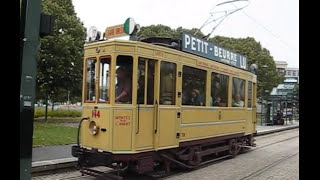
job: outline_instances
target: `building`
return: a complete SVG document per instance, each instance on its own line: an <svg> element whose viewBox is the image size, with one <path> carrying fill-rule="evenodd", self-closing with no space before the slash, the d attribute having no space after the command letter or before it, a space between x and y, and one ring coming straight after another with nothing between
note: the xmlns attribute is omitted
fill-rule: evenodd
<svg viewBox="0 0 320 180"><path fill-rule="evenodd" d="M299 83L299 68L291 68L287 67L288 65L286 61L275 61L276 68L277 72L285 77L285 78L284 82L291 83Z"/></svg>
<svg viewBox="0 0 320 180"><path fill-rule="evenodd" d="M285 81L289 81L296 80L298 84L299 82L299 68L286 68L285 73Z"/></svg>
<svg viewBox="0 0 320 180"><path fill-rule="evenodd" d="M286 71L287 65L288 65L286 61L275 61L276 69L278 73L284 76L286 72L285 69Z"/></svg>

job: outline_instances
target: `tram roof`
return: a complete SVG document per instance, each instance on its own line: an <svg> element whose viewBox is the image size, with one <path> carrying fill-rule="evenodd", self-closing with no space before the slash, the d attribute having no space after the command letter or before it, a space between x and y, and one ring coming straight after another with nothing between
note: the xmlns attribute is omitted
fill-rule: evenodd
<svg viewBox="0 0 320 180"><path fill-rule="evenodd" d="M206 57L201 56L199 55L184 51L181 50L181 48L175 48L163 45L163 43L157 43L157 44L141 41L136 41L120 39L107 39L109 40L104 40L88 42L84 44L84 46L85 48L93 46L97 46L102 45L106 43L125 43L136 44L147 45L156 48L161 48L161 50L172 51L176 52L177 53L181 53L185 55L187 54L191 56L194 56L203 58L208 61L211 62L212 60ZM252 72L248 69L243 69L239 67L230 65L231 64L223 63L225 62L213 61L220 64L227 65L228 67L235 68L253 74L255 73ZM170 38L163 38L166 39L172 39Z"/></svg>

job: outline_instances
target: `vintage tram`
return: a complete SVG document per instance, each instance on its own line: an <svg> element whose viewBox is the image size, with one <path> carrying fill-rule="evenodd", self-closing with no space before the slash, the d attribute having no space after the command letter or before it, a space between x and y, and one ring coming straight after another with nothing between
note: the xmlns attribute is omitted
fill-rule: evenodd
<svg viewBox="0 0 320 180"><path fill-rule="evenodd" d="M79 126L78 139L77 145L72 147L72 155L78 158L78 166L83 173L92 175L96 172L89 167L102 166L110 167L118 171L130 170L139 173L148 173L156 171L170 171L171 167L194 168L218 158L234 156L244 147L254 146L254 136L256 132L256 99L257 79L256 75L248 70L245 57L197 37L184 33L181 40L173 40L169 38L149 38L142 41L122 40L105 40L88 43L84 45L83 82L83 118Z"/></svg>

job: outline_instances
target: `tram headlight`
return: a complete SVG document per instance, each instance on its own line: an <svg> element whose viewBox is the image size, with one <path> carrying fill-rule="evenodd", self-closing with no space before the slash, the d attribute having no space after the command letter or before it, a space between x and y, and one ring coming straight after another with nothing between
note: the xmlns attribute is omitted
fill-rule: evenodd
<svg viewBox="0 0 320 180"><path fill-rule="evenodd" d="M96 135L97 134L99 130L99 126L97 125L95 121L91 121L89 125L89 130L91 134Z"/></svg>

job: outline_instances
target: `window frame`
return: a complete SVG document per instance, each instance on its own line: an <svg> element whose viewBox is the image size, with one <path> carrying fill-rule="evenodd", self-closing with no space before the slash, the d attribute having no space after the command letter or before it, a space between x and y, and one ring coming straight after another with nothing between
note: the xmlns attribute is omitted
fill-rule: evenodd
<svg viewBox="0 0 320 180"><path fill-rule="evenodd" d="M123 53L121 54L117 54L114 59L114 66L111 67L114 67L114 79L110 81L113 81L113 86L114 84L113 91L114 93L112 94L113 98L112 104L117 105L118 107L118 105L122 106L127 105L133 105L137 103L133 101L135 100L134 97L134 76L135 60L135 56L131 54L127 54ZM131 103L120 103L115 101L116 97L116 80L117 76L116 73L117 69L117 65L118 57L121 56L127 56L132 58L132 62L131 83ZM110 100L111 102L111 97Z"/></svg>
<svg viewBox="0 0 320 180"><path fill-rule="evenodd" d="M113 72L112 71L112 56L110 55L102 55L104 56L100 56L99 58L98 65L99 63L98 74L98 78L99 76L98 81L99 79L98 84L98 101L97 101L98 103L109 104L111 103L111 76ZM103 59L104 58L108 58L110 59L110 63L109 68L110 66L109 70L110 68L110 75L109 86L110 88L108 92L109 101L100 101L100 75L101 71L100 73L101 66L100 68L101 63L101 59Z"/></svg>
<svg viewBox="0 0 320 180"><path fill-rule="evenodd" d="M142 61L144 61L144 69L145 73L144 80L144 88L143 99L143 103L138 103L138 87L136 93L137 94L136 97L136 101L135 99L137 106L138 104L141 105L146 105L146 91L147 93L146 86L147 81L146 77L147 79L146 73L147 75L146 71L147 73L147 69L146 65L147 67L148 58L143 58L145 57L138 56L137 61L138 59L137 66L137 86L139 83L138 84L139 78L139 73L138 75L139 69L139 63L140 59Z"/></svg>
<svg viewBox="0 0 320 180"><path fill-rule="evenodd" d="M246 95L247 97L246 92L246 79L238 77L239 76L234 76L232 77L231 86L232 84L231 91L231 107L234 108L246 108L247 106ZM233 106L233 93L234 83L233 83L235 78L244 81L244 90L243 103L244 103L242 107Z"/></svg>
<svg viewBox="0 0 320 180"><path fill-rule="evenodd" d="M97 96L96 94L96 99L93 101L87 100L87 76L88 60L96 60L96 65L98 61L97 58L98 57L89 57L85 59L85 66L84 71L85 71L84 75L85 73L84 80L84 103L96 103L97 101ZM95 79L94 83L96 87L96 85L97 73L97 66L95 66ZM95 88L95 94L97 90L97 89L98 88Z"/></svg>
<svg viewBox="0 0 320 180"><path fill-rule="evenodd" d="M208 97L207 92L208 86L207 88L208 78L208 73L209 71L205 69L199 68L192 65L184 64L182 64L181 69L182 74L181 77L181 106L194 107L205 107L209 106L207 104L207 99ZM205 82L204 93L205 95L203 101L204 99L204 104L202 106L198 106L194 105L183 104L183 83L184 71L184 67L192 68L198 70L204 71L205 73Z"/></svg>
<svg viewBox="0 0 320 180"><path fill-rule="evenodd" d="M231 100L232 102L232 96L232 92L231 93L231 98L230 97L229 93L230 87L230 80L232 77L231 78L230 74L223 73L218 71L211 71L210 74L210 96L211 98L212 88L212 75L213 73L222 75L227 77L228 78L227 87L226 96L227 94L226 106L210 106L210 105L209 103L209 107L221 108L225 108L232 107L232 103L230 104L229 103L230 98ZM232 88L231 90L232 91Z"/></svg>
<svg viewBox="0 0 320 180"><path fill-rule="evenodd" d="M246 101L247 99L246 107L251 109L252 107L253 109L253 87L254 89L253 85L254 85L252 81L248 80L247 83L248 84L247 87L247 97ZM251 100L250 98L251 102L251 107L249 107L249 83L251 83Z"/></svg>
<svg viewBox="0 0 320 180"><path fill-rule="evenodd" d="M178 105L177 101L178 102L177 96L178 88L177 90L178 84L177 85L178 81L178 63L176 62L172 62L171 60L171 62L167 60L163 60L159 61L159 81L158 92L159 90L158 95L159 99L158 100L158 104L161 106L176 106ZM175 64L175 87L173 88L174 90L174 98L171 99L174 99L174 103L172 104L162 104L160 103L161 95L161 63L164 63L162 62L166 63L170 63Z"/></svg>

